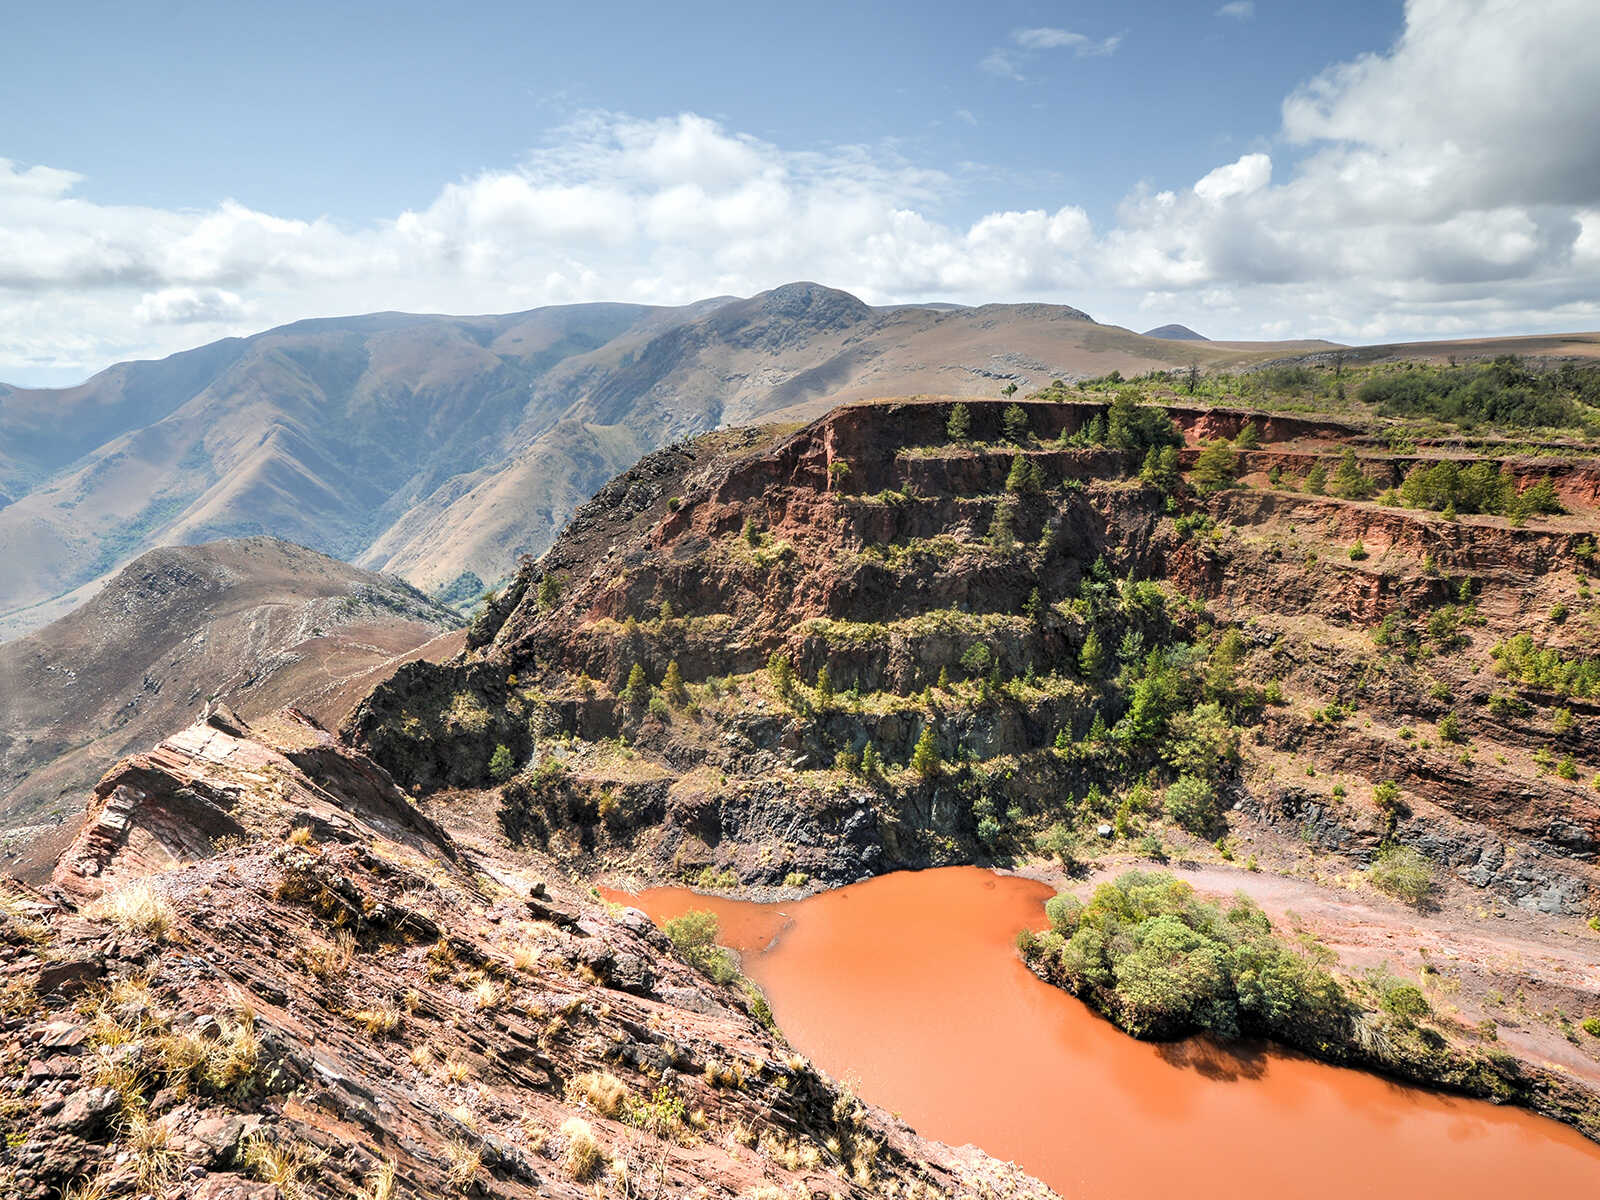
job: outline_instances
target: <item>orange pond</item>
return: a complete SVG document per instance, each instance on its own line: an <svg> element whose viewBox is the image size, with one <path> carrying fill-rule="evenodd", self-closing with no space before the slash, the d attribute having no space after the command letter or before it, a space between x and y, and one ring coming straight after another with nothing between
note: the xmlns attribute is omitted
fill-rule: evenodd
<svg viewBox="0 0 1600 1200"><path fill-rule="evenodd" d="M1161 1047L1135 1041L1027 971L1012 948L1015 931L1046 928L1042 905L1052 890L1040 883L969 867L893 874L789 904L761 905L666 888L608 898L636 905L660 923L695 907L717 912L723 943L741 952L745 971L765 990L779 1024L796 1048L835 1077L858 1079L860 1095L905 1117L919 1132L953 1144L975 1143L997 1157L1015 1160L1070 1198L1164 1198L1450 1196L1452 1200L1594 1196L1600 1188L1600 1148L1562 1125L1524 1112L1402 1087L1375 1076L1280 1053L1234 1054L1202 1040Z"/></svg>

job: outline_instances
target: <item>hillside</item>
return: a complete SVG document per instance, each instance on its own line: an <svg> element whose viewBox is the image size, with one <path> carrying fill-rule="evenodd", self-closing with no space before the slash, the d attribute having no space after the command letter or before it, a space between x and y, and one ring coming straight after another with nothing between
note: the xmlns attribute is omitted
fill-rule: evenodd
<svg viewBox="0 0 1600 1200"><path fill-rule="evenodd" d="M491 831L588 876L786 895L898 869L964 863L1019 865L1070 886L1073 870L1169 862L1204 868L1221 894L1259 875L1301 883L1312 900L1293 904L1357 997L1376 971L1418 972L1434 998L1429 1021L1398 1023L1375 1007L1308 1049L1398 1075L1525 1104L1600 1136L1600 1043L1570 1019L1600 1009L1600 942L1583 922L1600 908L1594 746L1600 736L1599 463L1581 434L1471 435L1429 416L1378 417L1370 400L1439 376L1338 375L1331 366L1245 408L1155 386L1046 389L1023 404L934 398L850 404L799 430L734 430L671 446L611 482L477 620L461 659L403 667L352 715L345 734L449 824ZM1521 383L1496 394L1498 366L1473 377L1479 390L1592 426L1592 401L1540 409ZM1307 395L1345 396L1349 410L1333 416L1282 411Z"/></svg>
<svg viewBox="0 0 1600 1200"><path fill-rule="evenodd" d="M147 552L121 571L95 598L60 620L24 638L0 645L0 830L5 834L7 868L24 871L51 862L73 832L84 794L117 759L187 725L208 702L226 703L250 719L291 703L333 727L372 684L413 655L449 656L461 647L454 617L401 583L275 539L252 538Z"/></svg>
<svg viewBox="0 0 1600 1200"><path fill-rule="evenodd" d="M1145 331L1142 336L1168 340L1206 342L1212 340L1183 325L1174 323L1164 325Z"/></svg>
<svg viewBox="0 0 1600 1200"><path fill-rule="evenodd" d="M397 573L431 594L450 588L467 600L512 571L518 554L542 552L574 511L601 484L659 445L698 432L783 411L811 416L840 400L903 392L987 393L1011 382L1028 389L1059 379L1184 366L1197 356L1207 366L1260 360L1312 345L1196 349L1095 323L1077 309L1038 304L872 308L841 291L796 283L747 299L720 299L672 309L620 304L573 305L504 316L455 317L390 314L308 321L150 362L118 364L74 389L0 389L0 551L13 566L0 579L0 637L39 627L88 598L97 581L149 547L255 534L275 535L372 569Z"/></svg>
<svg viewBox="0 0 1600 1200"><path fill-rule="evenodd" d="M0 1092L0 1192L20 1200L90 1195L163 1195L205 1200L339 1200L457 1195L579 1198L608 1193L665 1197L833 1194L841 1197L995 1195L1048 1200L1049 1191L1010 1165L925 1140L791 1052L738 978L716 983L683 959L640 912L608 910L544 862L507 858L459 841L411 805L371 763L338 747L324 731L291 711L249 728L230 719L197 725L122 763L98 788L82 831L62 859L48 895L0 887L0 1056L35 1069L10 1073Z"/></svg>

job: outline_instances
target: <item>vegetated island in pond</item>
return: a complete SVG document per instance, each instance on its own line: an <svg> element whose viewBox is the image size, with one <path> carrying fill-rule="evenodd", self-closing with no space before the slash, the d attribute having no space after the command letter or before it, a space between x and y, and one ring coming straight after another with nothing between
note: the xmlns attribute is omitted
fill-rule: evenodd
<svg viewBox="0 0 1600 1200"><path fill-rule="evenodd" d="M1279 933L1257 904L1241 892L1226 907L1201 899L1190 884L1167 873L1132 871L1096 887L1086 904L1068 890L1047 900L1048 931L1020 930L1017 947L1035 974L1075 995L1126 1032L1145 1039L1175 1039L1206 1032L1224 1039L1259 1038L1293 1047L1330 1062L1351 1065L1501 1103L1519 1104L1562 1120L1600 1141L1600 1105L1593 1093L1493 1048L1468 1048L1452 1041L1434 1024L1432 1003L1420 987L1379 969L1360 979L1333 973L1334 956L1309 936L1293 941Z"/></svg>

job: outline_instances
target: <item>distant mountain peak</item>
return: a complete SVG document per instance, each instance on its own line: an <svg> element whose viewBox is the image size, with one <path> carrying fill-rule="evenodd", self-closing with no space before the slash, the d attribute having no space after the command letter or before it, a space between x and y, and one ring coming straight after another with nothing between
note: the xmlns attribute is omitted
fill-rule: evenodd
<svg viewBox="0 0 1600 1200"><path fill-rule="evenodd" d="M1190 341L1209 341L1210 339L1182 324L1170 323L1145 331L1143 336L1167 340Z"/></svg>

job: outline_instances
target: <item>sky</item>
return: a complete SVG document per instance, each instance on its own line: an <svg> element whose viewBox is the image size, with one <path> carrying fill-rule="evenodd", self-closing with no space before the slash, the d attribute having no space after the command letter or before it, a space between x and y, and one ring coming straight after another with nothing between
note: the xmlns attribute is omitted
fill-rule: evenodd
<svg viewBox="0 0 1600 1200"><path fill-rule="evenodd" d="M812 278L874 302L1051 300L1137 330L1176 320L1217 338L1327 337L1353 342L1600 328L1600 0L1293 0L813 4L253 3L10 1L0 53L0 380L23 385L71 384L117 360L160 355L301 318L391 309L479 314L598 299L674 304Z"/></svg>

